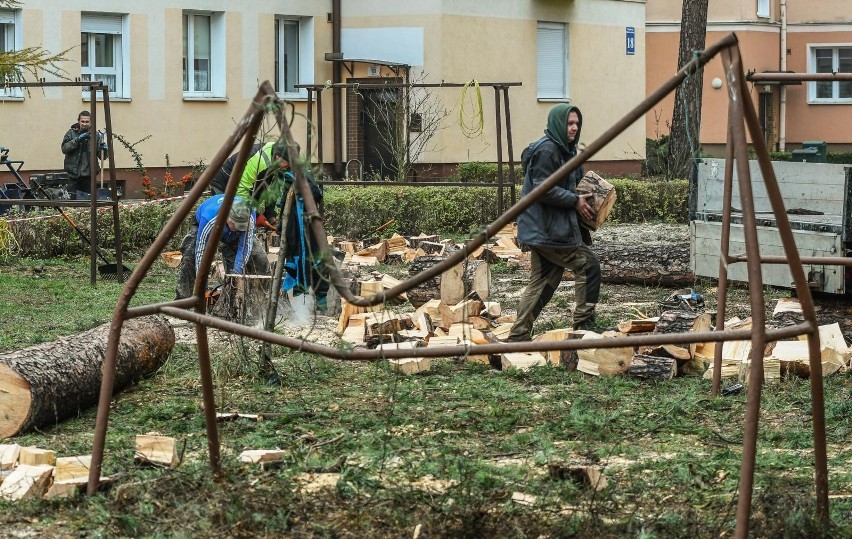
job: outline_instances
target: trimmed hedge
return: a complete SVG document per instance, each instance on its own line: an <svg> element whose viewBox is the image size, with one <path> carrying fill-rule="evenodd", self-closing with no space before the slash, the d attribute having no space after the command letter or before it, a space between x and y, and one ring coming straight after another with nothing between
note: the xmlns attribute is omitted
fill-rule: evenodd
<svg viewBox="0 0 852 539"><path fill-rule="evenodd" d="M395 233L410 235L424 233L473 235L498 217L497 189L489 187L334 187L325 188L325 226L329 234L359 239L375 236L387 237ZM649 222L685 223L687 219L687 202L688 184L685 180L657 181L629 179L611 179L617 190L617 201L607 222L614 223ZM15 237L19 248L14 255L38 259L87 256L89 247L54 209L30 211L22 215L11 213L0 217L9 219L9 230ZM124 256L141 256L149 247L178 206L178 201L121 208L120 221ZM101 210L98 214L99 245L110 259L113 253L112 213ZM89 212L67 208L67 212L89 238ZM181 239L188 229L189 218L168 245L167 249L177 249ZM509 189L504 189L504 195L509 205ZM51 216L44 219L31 219L40 216ZM15 217L27 217L16 222Z"/></svg>

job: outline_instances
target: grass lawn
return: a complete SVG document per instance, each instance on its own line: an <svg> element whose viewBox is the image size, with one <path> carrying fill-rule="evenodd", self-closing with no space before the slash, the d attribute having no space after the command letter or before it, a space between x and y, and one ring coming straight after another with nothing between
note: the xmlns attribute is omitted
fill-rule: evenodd
<svg viewBox="0 0 852 539"><path fill-rule="evenodd" d="M176 537L715 537L733 534L746 394L710 399L710 382L693 376L655 384L624 378L597 378L552 367L503 372L450 359L435 361L430 372L405 378L390 371L386 363L342 362L276 348L281 386L267 386L254 372L253 345L240 347L235 339L221 339L212 350L218 409L268 415L263 421L236 420L220 424L223 475L216 478L209 468L195 344L179 343L161 371L114 397L103 471L115 480L112 489L102 495L58 501L0 502L0 535L9 536ZM847 373L825 378L832 527L820 528L814 518L809 384L806 380L786 379L764 388L750 533L757 537L852 537L852 384ZM109 320L120 286L115 283L88 284L88 264L59 261L20 261L16 266L0 266L0 314L5 324L0 350L10 351L87 329ZM57 450L59 456L89 454L92 446L95 408L61 424L3 441ZM140 468L133 465L133 435L154 432L178 438L182 461L176 469ZM158 263L144 282L134 305L172 299L175 272ZM607 287L610 320L626 314L625 300L663 299L671 290L636 287ZM283 463L265 469L237 462L242 450L275 448L286 451ZM608 486L598 492L574 478L571 467L592 466L603 472ZM525 280L509 271L499 278ZM767 302L781 293L768 292ZM713 308L710 290L704 297Z"/></svg>

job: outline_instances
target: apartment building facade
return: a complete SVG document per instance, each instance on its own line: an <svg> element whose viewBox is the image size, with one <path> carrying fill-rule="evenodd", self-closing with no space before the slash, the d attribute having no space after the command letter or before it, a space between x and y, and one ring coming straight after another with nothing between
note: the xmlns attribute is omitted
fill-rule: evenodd
<svg viewBox="0 0 852 539"><path fill-rule="evenodd" d="M753 73L786 71L803 74L812 73L852 73L852 17L844 0L714 0L708 4L707 44L733 31L738 37L745 69ZM804 82L796 84L750 83L752 100L758 111L768 145L772 149L794 150L806 141L825 141L830 151L847 151L852 149L852 123L843 120L852 113L852 82L832 81L828 82ZM647 91L651 91L676 71L681 12L680 3L661 0L647 0L646 44L648 54ZM724 84L716 88L725 79L721 60L717 59L706 66L703 81L703 94L700 142L704 151L722 156L726 137L727 113L727 95ZM668 133L675 98L671 96L646 117L646 133L649 138L657 138Z"/></svg>
<svg viewBox="0 0 852 539"><path fill-rule="evenodd" d="M208 160L219 148L247 108L261 81L269 80L280 96L294 104L293 133L304 148L311 130L313 159L317 160L317 121L322 116L322 163L339 174L354 173L358 167L343 166L354 158L364 162L372 143L363 124L376 123L364 111L363 93L352 87L343 88L339 112L331 90L322 88L322 111L316 110L316 90L309 115L307 85L329 86L340 68L340 83L422 82L426 83L519 82L508 89L515 160L524 146L540 136L553 103L571 102L584 111L583 139L589 142L645 97L644 0L413 1L343 0L185 0L177 4L160 0L119 3L107 0L24 0L16 10L0 10L0 51L38 46L53 52L65 51L69 60L62 65L70 79L99 80L109 86L113 128L140 153L153 178L168 164L178 168ZM62 170L60 141L81 110L91 107L89 92L78 87L46 87L23 91L11 88L0 91L0 145L9 147L14 158L26 161L23 172ZM461 104L462 91L459 87L430 89L446 111L442 126L415 159L422 165L446 166L469 161L497 161L496 96L492 87L472 84L465 90L477 99ZM636 124L596 157L602 168L635 170L644 155L644 127ZM473 137L459 126L458 113L471 114L482 126ZM116 144L117 167L130 170L135 165L131 152ZM137 178L124 171L130 193L138 190ZM606 62L607 76L599 67Z"/></svg>

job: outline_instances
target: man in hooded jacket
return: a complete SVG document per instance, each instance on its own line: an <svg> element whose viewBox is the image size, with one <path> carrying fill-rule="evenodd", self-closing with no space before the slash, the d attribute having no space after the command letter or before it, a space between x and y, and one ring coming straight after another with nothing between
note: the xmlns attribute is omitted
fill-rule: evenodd
<svg viewBox="0 0 852 539"><path fill-rule="evenodd" d="M573 324L575 329L589 329L595 327L595 308L600 292L600 264L597 255L590 249L591 237L587 229L582 229L577 215L590 219L594 217L594 210L588 202L589 195L578 195L575 188L585 172L581 166L571 172L542 196L518 217L518 239L523 248L531 250L531 279L521 298L516 320L510 332L509 341L530 340L535 320L552 297L561 280L565 269L570 269L575 276L575 306ZM526 196L564 164L576 155L582 124L582 114L578 108L567 104L557 104L549 113L544 137L534 142L523 152L521 157L525 175L521 196Z"/></svg>

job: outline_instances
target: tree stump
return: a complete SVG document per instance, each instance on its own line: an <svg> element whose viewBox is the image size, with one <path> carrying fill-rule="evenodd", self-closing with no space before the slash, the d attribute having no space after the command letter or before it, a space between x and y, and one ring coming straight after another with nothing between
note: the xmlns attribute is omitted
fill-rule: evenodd
<svg viewBox="0 0 852 539"><path fill-rule="evenodd" d="M627 371L628 375L643 379L664 380L669 380L674 377L677 369L676 361L672 358L651 356L639 354L633 356L631 364Z"/></svg>
<svg viewBox="0 0 852 539"><path fill-rule="evenodd" d="M55 424L98 402L103 362L105 356L110 324L106 324L74 336L62 338L21 350L0 354L0 440L34 428ZM164 362L175 344L174 331L166 319L152 316L128 320L124 324L117 356L115 390L119 390L145 375L155 372Z"/></svg>
<svg viewBox="0 0 852 539"><path fill-rule="evenodd" d="M218 299L212 309L211 314L249 326L262 325L265 319L272 280L272 276L267 275L227 274Z"/></svg>
<svg viewBox="0 0 852 539"><path fill-rule="evenodd" d="M440 290L441 276L439 275L427 281L418 285L407 292L409 301L415 308L419 307L432 299L440 298ZM409 275L414 276L431 267L443 261L445 258L438 256L421 256L413 260L409 267Z"/></svg>
<svg viewBox="0 0 852 539"><path fill-rule="evenodd" d="M480 260L466 260L442 274L440 285L440 298L446 305L454 305L464 300L471 292L475 292L482 301L487 300L490 294L490 270L487 262Z"/></svg>

